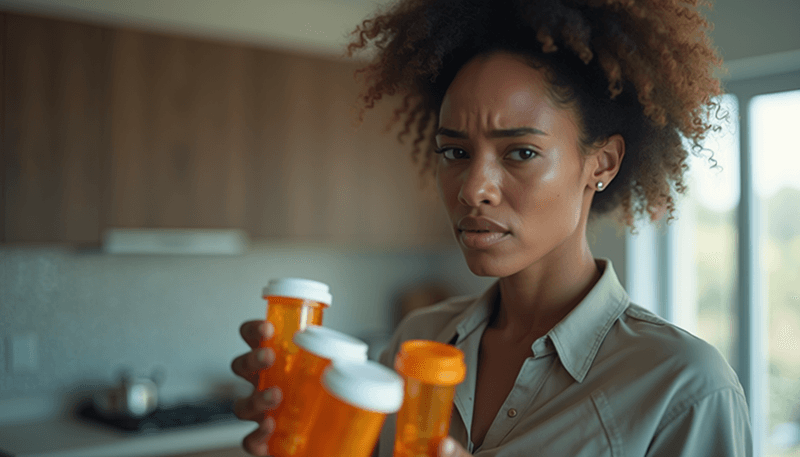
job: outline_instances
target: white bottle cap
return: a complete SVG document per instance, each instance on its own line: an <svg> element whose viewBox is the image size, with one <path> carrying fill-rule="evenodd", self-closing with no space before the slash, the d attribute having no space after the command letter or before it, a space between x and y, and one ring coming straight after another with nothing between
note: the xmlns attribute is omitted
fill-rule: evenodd
<svg viewBox="0 0 800 457"><path fill-rule="evenodd" d="M309 325L305 330L294 333L293 340L296 345L320 357L336 362L341 361L348 362L365 362L367 358L368 345L360 340L343 333L325 327L314 325Z"/></svg>
<svg viewBox="0 0 800 457"><path fill-rule="evenodd" d="M335 362L326 369L323 375L323 385L327 391L340 400L361 409L388 414L397 412L402 405L404 394L404 380L392 370L376 362L367 361L362 363L342 362Z"/></svg>
<svg viewBox="0 0 800 457"><path fill-rule="evenodd" d="M329 286L324 283L308 279L294 278L280 278L270 280L267 286L263 288L263 296L278 296L298 298L322 303L330 306L332 302L332 296L329 291Z"/></svg>

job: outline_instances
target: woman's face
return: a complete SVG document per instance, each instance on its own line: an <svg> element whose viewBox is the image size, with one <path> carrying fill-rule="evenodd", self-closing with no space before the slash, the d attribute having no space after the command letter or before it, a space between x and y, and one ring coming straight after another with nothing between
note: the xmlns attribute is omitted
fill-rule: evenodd
<svg viewBox="0 0 800 457"><path fill-rule="evenodd" d="M481 276L507 277L547 257L554 260L568 253L573 244L585 238L583 234L594 185L591 164L583 159L579 144L579 130L574 113L570 109L555 108L547 94L547 83L541 71L533 68L513 54L501 52L474 58L461 69L447 91L441 106L437 136L437 184L460 246L472 272Z"/></svg>

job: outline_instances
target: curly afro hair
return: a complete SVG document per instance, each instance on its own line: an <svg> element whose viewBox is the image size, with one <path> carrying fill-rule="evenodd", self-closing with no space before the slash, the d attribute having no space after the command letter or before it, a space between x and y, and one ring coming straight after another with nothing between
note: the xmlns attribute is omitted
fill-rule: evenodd
<svg viewBox="0 0 800 457"><path fill-rule="evenodd" d="M474 56L493 51L509 51L525 56L532 66L542 69L550 82L551 99L560 106L576 109L583 130L581 141L584 150L619 132L626 141L626 154L617 175L604 192L595 194L590 217L614 212L621 223L635 230L635 220L646 212L653 221L666 212L671 222L675 208L675 193L685 193L684 173L689 152L699 152L707 131L721 128L712 122L721 108L713 97L721 94L720 82L712 73L722 63L705 32L711 27L698 10L702 0L402 0L365 21L352 33L356 37L347 48L348 57L372 45L378 54L371 63L355 72L366 81L360 116L384 96L401 95L403 104L395 109L392 124L403 121L400 142L415 127L412 156L426 170L432 170L435 131L444 94L460 68Z"/></svg>

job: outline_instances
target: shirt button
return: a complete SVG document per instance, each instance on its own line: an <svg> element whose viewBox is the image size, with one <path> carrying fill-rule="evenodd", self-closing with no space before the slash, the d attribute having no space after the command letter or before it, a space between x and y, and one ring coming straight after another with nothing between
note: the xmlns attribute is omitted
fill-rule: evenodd
<svg viewBox="0 0 800 457"><path fill-rule="evenodd" d="M517 410L512 408L513 409L509 409L507 415L508 413L508 417L513 418L517 416Z"/></svg>

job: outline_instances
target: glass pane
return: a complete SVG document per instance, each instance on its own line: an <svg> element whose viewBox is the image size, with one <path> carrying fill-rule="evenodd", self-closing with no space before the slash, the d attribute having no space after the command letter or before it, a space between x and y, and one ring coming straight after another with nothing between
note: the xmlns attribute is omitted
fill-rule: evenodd
<svg viewBox="0 0 800 457"><path fill-rule="evenodd" d="M728 113L729 121L723 125L721 131L709 133L700 156L691 155L686 178L688 188L686 196L679 204L677 218L671 230L673 289L673 320L675 324L698 336L716 347L732 366L736 369L737 294L735 277L737 270L737 233L736 214L740 196L739 167L738 103L733 95L725 95L720 100L723 111Z"/></svg>
<svg viewBox="0 0 800 457"><path fill-rule="evenodd" d="M772 457L800 457L800 144L794 136L800 123L800 90L754 97L752 101L750 123L751 129L754 187L758 211L758 248L762 282L760 286L762 303L755 304L765 310L767 332L765 339L767 352L768 412L767 423L769 435L766 455Z"/></svg>

